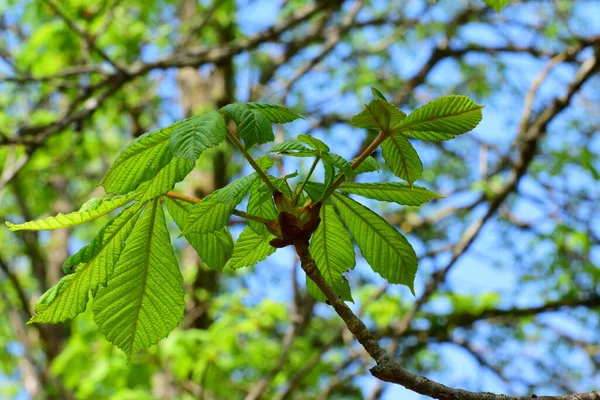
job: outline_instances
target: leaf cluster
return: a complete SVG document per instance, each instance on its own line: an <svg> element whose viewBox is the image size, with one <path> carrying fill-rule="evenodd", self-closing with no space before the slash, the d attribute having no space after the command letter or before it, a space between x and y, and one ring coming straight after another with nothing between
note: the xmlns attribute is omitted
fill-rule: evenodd
<svg viewBox="0 0 600 400"><path fill-rule="evenodd" d="M100 183L109 196L88 201L79 211L19 224L6 222L11 230L43 230L63 228L92 221L120 209L119 213L104 226L90 243L68 258L63 265L64 277L38 300L30 323L57 323L73 318L84 311L91 295L94 320L107 339L126 353L128 357L166 337L179 323L185 306L182 278L167 227L165 209L181 231L181 235L198 253L203 263L219 271L227 266L236 269L253 265L265 259L281 247L306 244L326 282L343 300L352 301L350 286L344 275L356 265L355 244L374 271L390 282L405 285L413 291L418 259L408 240L382 217L348 195L409 206L419 206L440 196L413 183L422 176L423 167L410 139L436 141L447 140L473 129L481 119L481 107L465 96L448 96L437 99L407 115L386 100L380 92L373 88L374 99L349 121L354 127L379 131L377 137L365 152L352 161L332 152L325 142L311 135L299 135L297 139L273 145L266 154L313 159L309 173L294 185L290 184L296 173L281 178L268 174L274 163L269 155L254 160L250 149L275 140L272 123L288 123L302 117L286 107L264 103L230 104L219 110L192 117L141 136L123 149ZM223 143L227 139L241 152L255 171L200 199L191 198L172 191L173 187L190 173L204 151ZM370 154L380 145L386 168L405 182L360 182L357 175L379 170L380 166ZM228 229L228 223L233 214L249 222L235 243ZM323 293L309 279L308 290L318 300L325 301ZM311 179L319 163L325 170L322 183ZM237 209L245 200L246 210Z"/></svg>

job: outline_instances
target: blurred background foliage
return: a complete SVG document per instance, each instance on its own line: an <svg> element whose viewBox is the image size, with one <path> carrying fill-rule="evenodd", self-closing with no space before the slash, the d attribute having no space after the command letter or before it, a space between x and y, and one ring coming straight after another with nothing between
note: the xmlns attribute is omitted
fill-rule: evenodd
<svg viewBox="0 0 600 400"><path fill-rule="evenodd" d="M279 142L309 131L351 159L368 143L369 134L344 124L371 97L369 87L374 85L405 112L443 94L464 94L487 106L479 128L449 143L415 143L426 168L420 183L446 197L419 209L370 204L407 234L420 258L416 301L406 288L389 287L360 263L349 277L357 310L397 360L408 369L454 386L513 394L583 392L600 386L600 268L600 112L599 103L600 3L589 1L514 1L499 14L478 0L334 0L330 1L210 0L1 0L0 5L0 217L16 222L78 209L89 197L103 194L96 185L125 143L147 131L232 102L265 101L286 104L307 118L276 130ZM179 328L155 347L136 356L131 363L99 334L88 312L68 324L56 326L25 325L40 294L60 279L63 260L90 240L107 219L70 229L16 234L0 228L0 398L65 399L410 399L418 396L376 381L367 371L373 364L326 305L316 304L307 293L293 254L285 250L250 270L218 274L204 267L194 252L173 237L185 277L187 308ZM241 157L225 144L205 154L179 191L201 198L245 171ZM309 166L285 161L280 169L306 171ZM384 169L367 179L395 179Z"/></svg>

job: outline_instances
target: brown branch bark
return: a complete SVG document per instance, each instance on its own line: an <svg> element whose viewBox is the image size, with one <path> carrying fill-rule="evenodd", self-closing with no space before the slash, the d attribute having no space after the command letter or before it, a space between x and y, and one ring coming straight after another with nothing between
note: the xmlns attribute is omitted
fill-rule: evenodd
<svg viewBox="0 0 600 400"><path fill-rule="evenodd" d="M306 243L300 241L295 243L296 252L300 258L301 266L307 275L319 288L325 295L331 305L344 322L350 331L371 357L375 360L376 364L370 371L372 375L383 381L399 384L414 392L434 398L444 400L452 399L459 400L522 400L531 399L531 396L512 396L483 392L473 392L449 387L424 377L410 373L392 360L382 348L366 326L340 298L334 292L322 276L310 254ZM541 400L600 400L600 391L585 393L573 394L562 396L537 396Z"/></svg>

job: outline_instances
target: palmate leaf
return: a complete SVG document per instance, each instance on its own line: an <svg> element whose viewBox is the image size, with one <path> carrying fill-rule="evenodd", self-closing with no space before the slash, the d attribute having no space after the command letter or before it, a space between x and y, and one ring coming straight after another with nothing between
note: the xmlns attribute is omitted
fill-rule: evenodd
<svg viewBox="0 0 600 400"><path fill-rule="evenodd" d="M276 236L270 235L262 235L255 232L248 226L242 232L235 244L233 253L228 263L231 268L236 269L244 267L252 266L265 259L270 255L275 252L276 249L269 244L269 241Z"/></svg>
<svg viewBox="0 0 600 400"><path fill-rule="evenodd" d="M177 126L170 138L170 147L174 156L192 161L196 160L204 150L211 148L225 141L227 130L224 117L218 112L212 111L207 113L189 118L180 122Z"/></svg>
<svg viewBox="0 0 600 400"><path fill-rule="evenodd" d="M482 118L482 114L481 110L483 106L477 104L469 98L465 96L452 95L439 98L417 109L407 117L393 126L393 132L396 133L400 132L407 136L418 139L436 141L452 139L457 135L463 134L473 129L478 125Z"/></svg>
<svg viewBox="0 0 600 400"><path fill-rule="evenodd" d="M259 216L263 218L276 220L278 216L278 212L275 206L272 193L268 190L266 190L266 186L263 181L256 180L250 188L250 196L248 200L247 211L250 214ZM265 225L257 221L249 220L248 222L249 228L259 235L264 236L268 236L270 233Z"/></svg>
<svg viewBox="0 0 600 400"><path fill-rule="evenodd" d="M309 157L317 155L315 151L305 146L298 141L288 141L276 144L271 147L267 152L272 153L277 153L286 155L290 156L301 157Z"/></svg>
<svg viewBox="0 0 600 400"><path fill-rule="evenodd" d="M161 129L145 133L124 148L107 172L100 184L104 187L107 193L114 194L122 194L132 191L137 188L139 184L152 178L165 166L172 160L172 154L169 145L169 138L181 122L180 122Z"/></svg>
<svg viewBox="0 0 600 400"><path fill-rule="evenodd" d="M339 169L346 179L350 180L356 178L356 172L352 169L351 164L347 161L341 156L337 154L333 153L327 153L322 155L323 161L324 163L327 162Z"/></svg>
<svg viewBox="0 0 600 400"><path fill-rule="evenodd" d="M257 173L254 173L232 182L223 188L217 190L206 197L200 202L192 206L182 231L182 235L186 235L190 233L208 233L213 232L225 227L236 206L241 201L258 177ZM266 160L262 160L263 167L270 165Z"/></svg>
<svg viewBox="0 0 600 400"><path fill-rule="evenodd" d="M358 167L355 171L354 169L355 174L359 174L376 171L379 171L380 167L376 159L371 156L368 156Z"/></svg>
<svg viewBox="0 0 600 400"><path fill-rule="evenodd" d="M412 247L403 235L402 235L381 217L366 207L350 198L337 193L333 193L334 202L342 218L358 245L362 254L373 270L392 283L407 285L414 295L414 281L417 269L417 257Z"/></svg>
<svg viewBox="0 0 600 400"><path fill-rule="evenodd" d="M259 112L267 118L270 122L275 123L281 124L291 122L302 117L295 112L284 106L266 103L256 102L250 102L242 104L248 108Z"/></svg>
<svg viewBox="0 0 600 400"><path fill-rule="evenodd" d="M407 181L410 185L422 176L423 168L421 161L416 151L411 144L408 139L400 134L388 137L381 145L383 158L390 169L395 175Z"/></svg>
<svg viewBox="0 0 600 400"><path fill-rule="evenodd" d="M244 142L246 148L250 148L255 145L258 145L272 141L275 139L270 120L260 111L249 107L245 104L230 104L223 108L231 117L236 124L238 133Z"/></svg>
<svg viewBox="0 0 600 400"><path fill-rule="evenodd" d="M320 156L324 153L328 153L330 150L328 146L322 141L312 136L304 134L300 134L297 138L309 146L315 151L316 151L316 155Z"/></svg>
<svg viewBox="0 0 600 400"><path fill-rule="evenodd" d="M406 184L398 182L380 183L367 183L345 182L339 186L339 189L347 193L359 195L364 197L381 201L394 202L402 205L415 206L419 206L433 199L442 197L424 188L416 186L411 187Z"/></svg>
<svg viewBox="0 0 600 400"><path fill-rule="evenodd" d="M345 301L352 301L350 287L347 281L342 274L355 266L355 259L354 246L348 233L338 218L332 205L324 205L321 209L321 222L318 228L313 235L310 244L310 253L314 259L319 270L331 288ZM316 299L320 301L325 301L326 297L311 279L307 279L307 285L309 293Z"/></svg>
<svg viewBox="0 0 600 400"><path fill-rule="evenodd" d="M93 297L100 286L106 286L108 278L112 275L114 267L137 220L143 205L137 203L123 211L120 215L109 222L99 233L90 244L84 247L77 253L69 257L65 262L63 269L68 275L62 278L58 284L46 292L38 301L35 307L35 314L28 323L59 323L73 318L85 310L90 290Z"/></svg>
<svg viewBox="0 0 600 400"><path fill-rule="evenodd" d="M126 195L111 197L113 198L106 198L101 201L94 199L93 204L88 202L81 208L85 211L79 211L66 214L60 214L50 217L20 224L16 224L6 221L6 225L13 231L24 230L51 230L69 227L91 221L101 217L130 202L135 198L136 192L131 192Z"/></svg>
<svg viewBox="0 0 600 400"><path fill-rule="evenodd" d="M168 335L178 324L183 314L185 304L184 299L183 281L171 243L160 199L157 198L149 203L131 233L107 286L99 288L93 306L94 319L100 330L109 341L124 351L129 358L138 350L149 347Z"/></svg>
<svg viewBox="0 0 600 400"><path fill-rule="evenodd" d="M224 228L213 232L202 234L190 233L184 236L199 255L202 261L210 268L221 270L225 265L231 256L233 249L233 241L228 229ZM183 229L185 222L193 205L181 199L168 198L164 198L165 205L169 213L180 229Z"/></svg>
<svg viewBox="0 0 600 400"><path fill-rule="evenodd" d="M174 185L178 182L182 181L192 170L196 166L194 162L186 159L178 158L173 158L170 162L157 173L153 178L148 181L141 183L136 191L137 195L135 196L142 202L147 201L164 194L173 189Z"/></svg>
<svg viewBox="0 0 600 400"><path fill-rule="evenodd" d="M350 123L354 126L360 128L372 129L380 131L389 131L402 121L406 116L406 114L397 108L395 106L380 98L376 98L367 105L365 105L365 110L351 118Z"/></svg>

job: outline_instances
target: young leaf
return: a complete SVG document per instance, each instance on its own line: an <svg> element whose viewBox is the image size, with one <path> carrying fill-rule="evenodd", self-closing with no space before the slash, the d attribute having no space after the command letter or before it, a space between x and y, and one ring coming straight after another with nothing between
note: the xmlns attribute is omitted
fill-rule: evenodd
<svg viewBox="0 0 600 400"><path fill-rule="evenodd" d="M481 110L483 106L477 104L469 98L465 96L452 95L439 98L417 109L407 117L394 126L393 133L401 132L407 136L418 139L436 141L452 139L457 135L463 134L473 129L478 125L482 118L482 114Z"/></svg>
<svg viewBox="0 0 600 400"><path fill-rule="evenodd" d="M233 208L242 201L244 196L246 195L252 185L258 178L258 173L251 173L251 174L233 181L226 186L222 188L217 190L214 195L218 201L223 203L233 205Z"/></svg>
<svg viewBox="0 0 600 400"><path fill-rule="evenodd" d="M350 180L355 178L357 173L352 169L351 164L347 161L341 156L337 154L333 153L328 153L322 155L324 161L326 160L340 170L345 176L345 178Z"/></svg>
<svg viewBox="0 0 600 400"><path fill-rule="evenodd" d="M355 259L354 246L348 233L338 218L332 205L324 205L321 209L321 223L313 235L310 244L310 252L316 263L319 270L327 282L338 295L345 301L352 301L350 287L347 281L342 274L355 266ZM312 280L307 279L307 285L309 293L319 301L325 301L326 297L324 295Z"/></svg>
<svg viewBox="0 0 600 400"><path fill-rule="evenodd" d="M210 233L221 229L226 226L235 206L221 202L217 198L217 192L206 197L200 202L193 205L187 219L181 235L185 236L191 233Z"/></svg>
<svg viewBox="0 0 600 400"><path fill-rule="evenodd" d="M143 202L147 201L164 194L173 189L174 185L178 182L182 181L191 171L196 166L194 162L186 159L178 158L173 158L169 163L158 172L151 180L141 183L136 191L138 199Z"/></svg>
<svg viewBox="0 0 600 400"><path fill-rule="evenodd" d="M215 146L219 144L225 140L227 131L225 121L222 115L215 110L210 112L183 120L176 128L170 138L170 147L173 154L176 157L194 161L199 157L202 151Z"/></svg>
<svg viewBox="0 0 600 400"><path fill-rule="evenodd" d="M313 201L318 201L325 192L326 188L326 186L322 183L310 181L305 185L304 190L309 196Z"/></svg>
<svg viewBox="0 0 600 400"><path fill-rule="evenodd" d="M400 134L388 137L381 145L383 158L390 169L395 175L407 181L410 185L422 176L423 167L420 159L416 151L411 144L408 139Z"/></svg>
<svg viewBox="0 0 600 400"><path fill-rule="evenodd" d="M417 257L412 247L403 235L402 235L381 217L366 207L348 197L335 193L333 195L335 204L340 214L361 250L362 254L372 268L390 283L396 283L408 286L414 295L414 281L417 269Z"/></svg>
<svg viewBox="0 0 600 400"><path fill-rule="evenodd" d="M299 118L303 118L295 112L284 106L266 103L254 102L244 103L244 105L250 109L255 110L267 117L270 122L279 124L291 122Z"/></svg>
<svg viewBox="0 0 600 400"><path fill-rule="evenodd" d="M272 235L268 236L259 234L253 231L250 227L246 227L242 232L236 242L232 256L228 263L231 268L236 269L249 266L252 266L265 259L274 252L276 249L269 244L269 241L275 237Z"/></svg>
<svg viewBox="0 0 600 400"><path fill-rule="evenodd" d="M378 171L380 168L378 163L376 159L371 156L368 156L359 166L356 170L354 170L355 174L360 174L369 172Z"/></svg>
<svg viewBox="0 0 600 400"><path fill-rule="evenodd" d="M191 210L186 220L182 235L187 235L190 233L206 233L213 232L225 227L237 204L241 202L259 176L255 173L236 180L224 187L215 191L200 202L192 206ZM271 159L259 159L262 168L267 170L272 164Z"/></svg>
<svg viewBox="0 0 600 400"><path fill-rule="evenodd" d="M104 187L107 193L114 194L122 194L130 192L137 188L139 184L152 178L171 160L172 154L169 145L169 139L172 134L180 123L176 123L165 128L145 133L124 148L107 172L100 184Z"/></svg>
<svg viewBox="0 0 600 400"><path fill-rule="evenodd" d="M210 268L220 270L223 268L231 256L233 249L233 240L228 230L224 228L220 230L205 234L190 233L184 236L199 255L202 261ZM185 222L193 205L181 199L174 199L166 197L164 200L167 210L181 230L184 228Z"/></svg>
<svg viewBox="0 0 600 400"><path fill-rule="evenodd" d="M383 94L377 89L375 87L371 87L371 90L372 94L382 100L387 102L387 100Z"/></svg>
<svg viewBox="0 0 600 400"><path fill-rule="evenodd" d="M511 2L509 1L511 0L484 0L485 3L492 7L498 12L500 12L504 6Z"/></svg>
<svg viewBox="0 0 600 400"><path fill-rule="evenodd" d="M266 185L261 181L257 180L251 187L250 192L250 196L248 200L247 211L248 213L268 219L277 219L278 213L274 203L272 193L268 190L262 190ZM249 227L257 234L263 236L268 236L270 233L264 224L256 221L249 220L248 223Z"/></svg>
<svg viewBox="0 0 600 400"><path fill-rule="evenodd" d="M63 269L68 275L61 279L57 285L47 291L37 302L35 308L35 314L28 323L59 323L73 318L84 311L89 297L89 291L94 296L101 285L106 286L107 280L111 276L127 240L139 216L143 204L136 203L122 212L119 216L109 222L91 242L77 253L66 259Z"/></svg>
<svg viewBox="0 0 600 400"><path fill-rule="evenodd" d="M124 351L129 359L138 350L149 347L168 335L179 323L185 307L183 281L171 243L160 199L157 198L149 203L133 230L110 279L107 286L99 289L93 304L94 319L100 330L109 341Z"/></svg>
<svg viewBox="0 0 600 400"><path fill-rule="evenodd" d="M364 111L352 117L350 123L354 126L359 128L374 129L380 131L388 131L403 120L406 116L406 114L391 104L385 101L380 98L376 98L369 103Z"/></svg>
<svg viewBox="0 0 600 400"><path fill-rule="evenodd" d="M79 211L66 214L61 213L55 216L33 221L27 222L20 224L16 224L6 221L6 225L13 231L24 230L51 230L68 227L85 223L97 219L132 201L135 197L136 192L132 192L125 195L117 196L110 198L106 198L101 201L95 200L93 204L87 204L83 207L84 211Z"/></svg>
<svg viewBox="0 0 600 400"><path fill-rule="evenodd" d="M246 148L250 148L255 145L258 145L272 141L275 139L270 120L259 110L252 108L245 104L230 104L223 108L231 117L237 125L237 132L243 140Z"/></svg>
<svg viewBox="0 0 600 400"><path fill-rule="evenodd" d="M359 195L368 198L382 201L393 202L403 205L414 206L419 206L433 199L442 197L424 188L416 186L411 187L406 184L398 182L380 183L367 183L345 182L338 187L344 192Z"/></svg>
<svg viewBox="0 0 600 400"><path fill-rule="evenodd" d="M310 149L297 141L288 141L279 143L272 146L267 152L272 153L276 153L288 155L293 156L304 157L308 157L316 155L315 151Z"/></svg>
<svg viewBox="0 0 600 400"><path fill-rule="evenodd" d="M336 176L335 173L335 169L331 159L327 158L322 158L322 162L324 167L324 183L327 188L328 188L332 185L335 180Z"/></svg>
<svg viewBox="0 0 600 400"><path fill-rule="evenodd" d="M310 147L316 151L318 156L319 156L324 153L328 153L330 150L328 146L322 141L318 139L313 136L303 134L299 134L301 135L298 135L298 139L310 146Z"/></svg>

